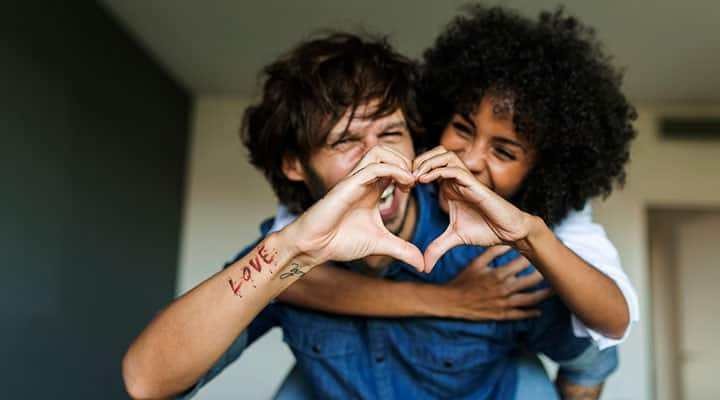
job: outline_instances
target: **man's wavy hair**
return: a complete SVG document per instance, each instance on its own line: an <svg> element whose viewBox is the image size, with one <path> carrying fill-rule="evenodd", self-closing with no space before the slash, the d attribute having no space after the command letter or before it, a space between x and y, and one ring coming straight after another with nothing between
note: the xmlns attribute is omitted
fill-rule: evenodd
<svg viewBox="0 0 720 400"><path fill-rule="evenodd" d="M418 137L423 131L415 96L418 74L416 63L394 51L386 38L335 32L330 32L321 37L304 41L263 69L261 76L264 81L262 97L258 103L247 108L243 117L241 135L249 154L251 163L265 174L280 201L293 213L301 213L315 202L304 183L289 181L282 171L283 157L296 156L305 167L315 151L324 146L329 132L349 109L352 116L358 107L372 101L380 101L371 115L363 115L362 118L380 118L391 114L398 109L402 111L415 142L419 143Z"/></svg>
<svg viewBox="0 0 720 400"><path fill-rule="evenodd" d="M516 195L510 200L518 207L542 218L551 226L557 224L573 209L580 210L590 198L600 195L609 196L615 184L623 185L625 178L625 165L629 158L629 146L636 133L632 125L637 113L621 91L622 72L614 68L592 29L573 16L567 16L561 7L553 12L542 12L538 19L528 19L507 8L472 5L450 23L431 48L425 51L420 90L421 107L429 135L428 141L437 144L440 135L454 113L473 114L485 95L512 106L512 119L515 130L537 149L538 160Z"/></svg>

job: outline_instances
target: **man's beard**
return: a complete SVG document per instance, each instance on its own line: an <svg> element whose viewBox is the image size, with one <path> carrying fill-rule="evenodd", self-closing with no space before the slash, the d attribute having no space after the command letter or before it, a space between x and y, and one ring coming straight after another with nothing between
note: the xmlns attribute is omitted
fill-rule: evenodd
<svg viewBox="0 0 720 400"><path fill-rule="evenodd" d="M316 202L329 192L329 188L326 187L318 173L309 165L303 163L302 165L306 180L305 184L313 201L313 203ZM404 207L402 215L395 216L403 222L393 231L390 231L394 234L399 234L404 227L408 210L408 207Z"/></svg>
<svg viewBox="0 0 720 400"><path fill-rule="evenodd" d="M302 165L306 179L305 184L314 203L322 198L329 190L325 185L317 172L309 165L302 163ZM392 260L390 257L374 255L358 260L351 261L361 266L366 273L377 274L380 268L387 267ZM404 209L403 213L400 217L402 222L392 233L397 235L402 231L407 220L407 213L410 212L410 207L408 204Z"/></svg>
<svg viewBox="0 0 720 400"><path fill-rule="evenodd" d="M305 184L314 203L321 199L330 189L326 187L318 173L309 165L303 162L302 165L306 180Z"/></svg>

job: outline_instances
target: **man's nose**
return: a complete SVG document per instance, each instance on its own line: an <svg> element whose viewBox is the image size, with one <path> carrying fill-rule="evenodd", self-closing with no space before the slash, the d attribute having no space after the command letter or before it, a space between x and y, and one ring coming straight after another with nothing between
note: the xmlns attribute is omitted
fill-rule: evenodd
<svg viewBox="0 0 720 400"><path fill-rule="evenodd" d="M367 151L378 144L379 142L378 137L374 135L368 135L364 138L364 142L366 151Z"/></svg>

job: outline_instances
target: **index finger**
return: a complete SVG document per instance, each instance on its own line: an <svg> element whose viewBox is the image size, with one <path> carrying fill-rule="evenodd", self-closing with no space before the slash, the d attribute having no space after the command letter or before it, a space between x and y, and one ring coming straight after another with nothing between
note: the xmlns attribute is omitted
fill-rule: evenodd
<svg viewBox="0 0 720 400"><path fill-rule="evenodd" d="M443 145L439 145L434 148L426 152L419 155L413 160L413 164L412 169L415 170L420 164L426 160L441 154L449 152Z"/></svg>
<svg viewBox="0 0 720 400"><path fill-rule="evenodd" d="M378 145L368 151L352 170L351 173L352 174L372 163L386 163L396 165L405 169L410 170L411 163L409 159L396 150L386 146Z"/></svg>
<svg viewBox="0 0 720 400"><path fill-rule="evenodd" d="M390 178L400 185L408 187L412 186L415 182L413 175L408 171L396 165L387 163L372 163L355 172L348 180L348 182L359 181L360 184L365 185L375 182L383 178Z"/></svg>
<svg viewBox="0 0 720 400"><path fill-rule="evenodd" d="M503 280L515 275L529 267L531 265L529 260L522 256L520 256L505 264L497 268L499 276Z"/></svg>

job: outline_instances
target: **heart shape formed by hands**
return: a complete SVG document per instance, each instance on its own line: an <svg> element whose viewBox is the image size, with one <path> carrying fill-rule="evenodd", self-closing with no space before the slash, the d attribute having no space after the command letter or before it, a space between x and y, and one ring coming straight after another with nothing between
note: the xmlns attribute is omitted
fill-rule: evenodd
<svg viewBox="0 0 720 400"><path fill-rule="evenodd" d="M421 155L414 160L414 175L419 183L428 183L439 180L439 197L447 203L447 211L449 215L449 224L445 231L428 245L424 254L425 271L430 272L439 258L452 248L462 245L478 245L487 247L502 244L513 246L527 236L530 215L520 210L479 181L469 170L454 152L448 151L442 146L438 147Z"/></svg>
<svg viewBox="0 0 720 400"><path fill-rule="evenodd" d="M299 218L298 239L300 248L320 262L327 260L348 261L375 255L389 256L413 266L420 271L430 272L439 258L449 250L460 245L482 245L513 244L527 236L528 216L476 179L455 154L440 147L419 156L413 162L389 148L378 146L368 152L351 174L336 185ZM439 180L440 194L448 203L449 223L445 231L428 245L424 254L413 244L391 232L383 218L405 218L406 213L394 209L397 199L388 200L388 186L394 183L396 196L399 190L406 193L417 183L428 183ZM405 201L402 208L410 205ZM405 221L399 221L402 227Z"/></svg>

